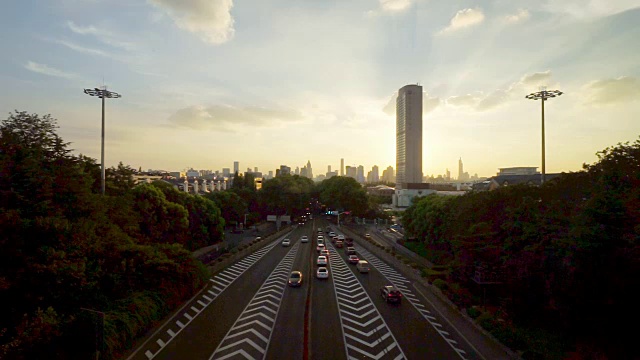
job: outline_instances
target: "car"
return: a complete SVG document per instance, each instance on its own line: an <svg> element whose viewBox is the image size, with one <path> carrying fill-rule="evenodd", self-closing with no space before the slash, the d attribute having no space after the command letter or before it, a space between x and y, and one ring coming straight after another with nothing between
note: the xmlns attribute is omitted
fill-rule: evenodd
<svg viewBox="0 0 640 360"><path fill-rule="evenodd" d="M336 247L338 248L342 248L343 246L343 242L341 240L337 240L335 243Z"/></svg>
<svg viewBox="0 0 640 360"><path fill-rule="evenodd" d="M366 235L365 233L365 238L370 239L371 239L371 235L367 233Z"/></svg>
<svg viewBox="0 0 640 360"><path fill-rule="evenodd" d="M320 251L320 255L325 256L326 256L328 260L329 256L329 250L327 249L323 249Z"/></svg>
<svg viewBox="0 0 640 360"><path fill-rule="evenodd" d="M318 244L317 247L317 252L319 252L324 249L325 249L325 245L323 244Z"/></svg>
<svg viewBox="0 0 640 360"><path fill-rule="evenodd" d="M262 239L262 237L258 236L254 239L257 241L263 240Z"/></svg>
<svg viewBox="0 0 640 360"><path fill-rule="evenodd" d="M303 281L303 277L302 272L298 271L292 271L289 277L288 284L289 286L293 287L297 287L301 286Z"/></svg>
<svg viewBox="0 0 640 360"><path fill-rule="evenodd" d="M317 242L317 244L321 244L325 245L325 243L324 239L318 239Z"/></svg>
<svg viewBox="0 0 640 360"><path fill-rule="evenodd" d="M380 290L380 293L383 299L388 303L401 303L402 298L402 294L401 293L395 286L391 285L385 285L387 286L383 286Z"/></svg>
<svg viewBox="0 0 640 360"><path fill-rule="evenodd" d="M317 238L318 241L322 241L320 240L324 241L324 237L322 235L318 235Z"/></svg>
<svg viewBox="0 0 640 360"><path fill-rule="evenodd" d="M338 239L341 240L345 241L343 240L345 240L345 236L343 235L338 235Z"/></svg>
<svg viewBox="0 0 640 360"><path fill-rule="evenodd" d="M357 270L361 273L367 273L370 271L370 267L368 262L364 260L359 260L356 266Z"/></svg>
<svg viewBox="0 0 640 360"><path fill-rule="evenodd" d="M329 236L332 237L336 236L337 235L333 232L329 232Z"/></svg>
<svg viewBox="0 0 640 360"><path fill-rule="evenodd" d="M282 241L282 246L285 247L290 246L290 239L287 238Z"/></svg>
<svg viewBox="0 0 640 360"><path fill-rule="evenodd" d="M329 276L329 272L327 268L325 267L319 267L317 270L316 275L318 279L327 279Z"/></svg>
<svg viewBox="0 0 640 360"><path fill-rule="evenodd" d="M356 252L354 247L347 247L346 250L346 254L349 255L356 255Z"/></svg>
<svg viewBox="0 0 640 360"><path fill-rule="evenodd" d="M327 264L327 257L325 256L318 256L317 261L317 265L320 266L326 266Z"/></svg>
<svg viewBox="0 0 640 360"><path fill-rule="evenodd" d="M353 246L353 238L346 238L345 242L348 247Z"/></svg>
<svg viewBox="0 0 640 360"><path fill-rule="evenodd" d="M307 236L305 235L303 235L300 240L302 244L303 243L307 243L309 240Z"/></svg>
<svg viewBox="0 0 640 360"><path fill-rule="evenodd" d="M357 255L349 255L348 261L350 262L348 263L357 264L359 260L359 259Z"/></svg>

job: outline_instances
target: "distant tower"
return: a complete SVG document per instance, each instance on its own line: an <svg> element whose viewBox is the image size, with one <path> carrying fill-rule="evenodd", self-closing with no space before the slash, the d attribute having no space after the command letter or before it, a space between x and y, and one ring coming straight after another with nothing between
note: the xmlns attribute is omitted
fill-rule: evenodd
<svg viewBox="0 0 640 360"><path fill-rule="evenodd" d="M331 173L331 165L328 165L328 171L326 172Z"/></svg>
<svg viewBox="0 0 640 360"><path fill-rule="evenodd" d="M239 163L238 161L234 161L234 173L240 172L239 171Z"/></svg>
<svg viewBox="0 0 640 360"><path fill-rule="evenodd" d="M344 176L344 160L345 159L341 158L340 165L340 176Z"/></svg>
<svg viewBox="0 0 640 360"><path fill-rule="evenodd" d="M308 162L306 166L307 168L307 177L311 179L313 179L313 174L311 164L309 159Z"/></svg>
<svg viewBox="0 0 640 360"><path fill-rule="evenodd" d="M460 157L458 165L458 180L460 181L464 180L463 178L464 174L463 167L463 163Z"/></svg>
<svg viewBox="0 0 640 360"><path fill-rule="evenodd" d="M396 189L404 189L407 183L422 183L422 111L423 107L422 100L423 93L422 86L416 85L406 85L399 90L396 102Z"/></svg>

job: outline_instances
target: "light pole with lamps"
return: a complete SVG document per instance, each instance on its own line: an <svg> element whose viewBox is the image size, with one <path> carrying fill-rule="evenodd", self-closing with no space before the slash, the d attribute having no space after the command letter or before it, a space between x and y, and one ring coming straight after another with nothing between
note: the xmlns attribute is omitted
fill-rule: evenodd
<svg viewBox="0 0 640 360"><path fill-rule="evenodd" d="M98 314L101 320L101 339L99 339L98 333L96 329L96 360L99 360L100 354L104 346L104 340L105 318L105 313L100 311L95 310L86 308L80 308L80 310L82 310L90 312L96 314ZM97 323L96 326L97 328Z"/></svg>
<svg viewBox="0 0 640 360"><path fill-rule="evenodd" d="M541 87L539 92L532 93L526 96L527 99L534 100L541 100L542 108L542 165L541 182L541 186L545 181L545 176L546 172L545 163L545 125L544 108L544 104L547 99L552 98L559 96L563 94L560 90L546 90L546 87Z"/></svg>
<svg viewBox="0 0 640 360"><path fill-rule="evenodd" d="M101 144L101 190L103 196L105 193L105 176L104 153L105 125L105 98L119 98L122 96L120 94L113 92L107 90L105 85L102 90L98 88L90 89L84 89L84 93L92 96L96 96L102 99L102 121Z"/></svg>

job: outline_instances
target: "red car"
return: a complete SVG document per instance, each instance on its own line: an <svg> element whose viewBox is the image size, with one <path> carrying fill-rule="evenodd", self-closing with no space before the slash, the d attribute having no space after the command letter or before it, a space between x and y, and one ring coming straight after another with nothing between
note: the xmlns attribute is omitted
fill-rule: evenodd
<svg viewBox="0 0 640 360"><path fill-rule="evenodd" d="M359 261L360 260L357 255L349 255L348 261L353 264L357 264Z"/></svg>

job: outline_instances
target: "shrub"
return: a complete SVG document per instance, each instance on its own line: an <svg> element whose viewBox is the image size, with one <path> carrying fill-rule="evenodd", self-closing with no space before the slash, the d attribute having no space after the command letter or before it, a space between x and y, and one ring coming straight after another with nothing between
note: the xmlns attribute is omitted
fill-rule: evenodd
<svg viewBox="0 0 640 360"><path fill-rule="evenodd" d="M466 309L467 314L472 318L475 319L479 317L482 313L482 312L475 307L470 307Z"/></svg>
<svg viewBox="0 0 640 360"><path fill-rule="evenodd" d="M435 279L432 284L441 290L446 290L448 289L448 285L447 282L441 279Z"/></svg>

